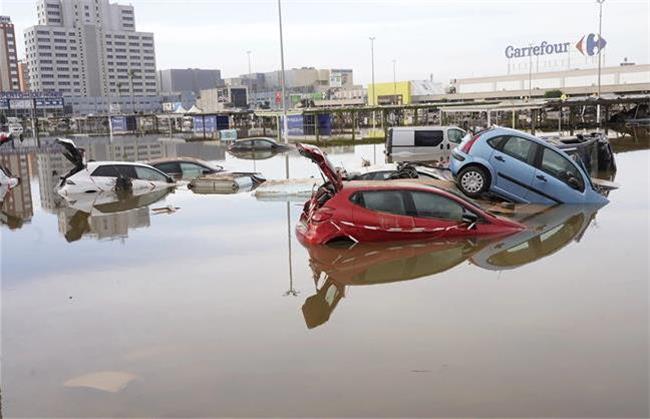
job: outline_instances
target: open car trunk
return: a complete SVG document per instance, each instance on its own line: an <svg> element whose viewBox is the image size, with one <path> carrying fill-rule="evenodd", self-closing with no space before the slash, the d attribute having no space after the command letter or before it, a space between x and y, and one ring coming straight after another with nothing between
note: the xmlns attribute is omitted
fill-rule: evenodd
<svg viewBox="0 0 650 419"><path fill-rule="evenodd" d="M64 184L66 179L84 169L85 165L83 161L83 150L77 148L73 141L69 139L57 138L56 143L60 145L63 149L62 153L67 160L71 162L75 166L67 173L61 177L61 181L60 186Z"/></svg>
<svg viewBox="0 0 650 419"><path fill-rule="evenodd" d="M342 189L342 178L340 174L329 160L324 152L317 147L301 144L297 144L298 152L303 156L308 158L312 161L317 164L324 177L330 182L337 192Z"/></svg>

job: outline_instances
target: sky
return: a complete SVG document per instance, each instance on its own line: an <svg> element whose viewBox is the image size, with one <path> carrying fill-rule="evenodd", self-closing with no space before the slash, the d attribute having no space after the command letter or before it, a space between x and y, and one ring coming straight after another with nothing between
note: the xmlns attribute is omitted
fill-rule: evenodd
<svg viewBox="0 0 650 419"><path fill-rule="evenodd" d="M398 80L432 79L446 83L452 78L506 74L509 66L503 50L509 45L526 47L530 44L571 42L572 47L583 35L598 32L598 6L596 1L509 1L365 0L282 0L286 68L311 66L319 68L353 68L355 84L365 84L371 81L371 57L369 37L374 36L375 78L377 82L393 80L393 59ZM280 55L277 0L132 0L118 2L135 6L136 30L154 32L158 68L217 68L222 70L222 77L234 77L248 72L247 50L251 50L251 63L254 73L280 69ZM642 64L650 63L650 0L606 0L603 6L603 36L608 42L604 56L606 65L617 65L624 59ZM36 23L36 0L0 0L0 15L10 15L15 25L22 56L23 29Z"/></svg>

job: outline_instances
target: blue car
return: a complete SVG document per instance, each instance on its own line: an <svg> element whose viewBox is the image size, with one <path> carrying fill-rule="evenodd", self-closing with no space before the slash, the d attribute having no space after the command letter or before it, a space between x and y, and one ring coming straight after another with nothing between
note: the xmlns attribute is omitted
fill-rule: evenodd
<svg viewBox="0 0 650 419"><path fill-rule="evenodd" d="M577 162L567 154L550 143L526 133L511 129L497 127L480 132L473 136L467 135L463 140L452 152L450 168L458 186L465 195L476 198L488 192L514 202L527 203L554 204L566 203L579 204L605 204L609 200L596 190L581 162Z"/></svg>

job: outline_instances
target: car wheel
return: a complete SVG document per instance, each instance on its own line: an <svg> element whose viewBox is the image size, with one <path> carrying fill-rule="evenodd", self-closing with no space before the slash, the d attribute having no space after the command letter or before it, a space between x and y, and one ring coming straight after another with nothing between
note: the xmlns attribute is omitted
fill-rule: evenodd
<svg viewBox="0 0 650 419"><path fill-rule="evenodd" d="M475 198L480 196L485 192L486 192L489 186L489 179L487 173L483 168L476 166L470 166L460 171L457 178L459 187L464 194L470 197Z"/></svg>

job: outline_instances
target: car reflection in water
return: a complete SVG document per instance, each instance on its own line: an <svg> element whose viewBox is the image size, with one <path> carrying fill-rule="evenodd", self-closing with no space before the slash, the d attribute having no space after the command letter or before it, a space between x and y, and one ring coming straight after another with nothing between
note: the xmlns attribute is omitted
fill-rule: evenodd
<svg viewBox="0 0 650 419"><path fill-rule="evenodd" d="M485 269L492 270L502 270L513 269L538 260L558 251L573 241L580 241L597 212L604 205L558 205L551 207L543 207L531 214L518 217L520 222L529 228L492 243L483 250L472 256L471 262Z"/></svg>
<svg viewBox="0 0 650 419"><path fill-rule="evenodd" d="M435 241L394 243L390 244L380 243L358 244L352 247L343 247L339 245L315 245L307 246L310 258L309 264L312 270L317 292L305 300L302 309L307 327L311 329L326 322L341 298L345 297L345 286L381 284L411 280L440 273L449 270L466 260L493 240L494 239L466 239Z"/></svg>
<svg viewBox="0 0 650 419"><path fill-rule="evenodd" d="M475 265L488 270L504 270L517 268L555 253L573 241L580 240L601 206L560 205L551 207L526 205L513 218L526 225L529 229L509 235L476 240L454 240L406 243L380 243L358 244L351 247L336 245L319 245L307 246L316 289L316 293L305 300L302 311L307 326L310 330L327 322L340 300L344 297L347 286L382 284L428 277L444 272L467 260Z"/></svg>
<svg viewBox="0 0 650 419"><path fill-rule="evenodd" d="M165 188L151 192L138 194L130 192L121 193L111 192L103 192L96 194L80 194L68 197L65 204L58 212L59 222L59 230L68 242L73 242L79 240L84 236L93 237L100 240L105 239L126 238L130 229L150 226L150 211L149 206L164 199L174 188Z"/></svg>
<svg viewBox="0 0 650 419"><path fill-rule="evenodd" d="M287 152L288 151L284 149L280 150L270 149L268 150L228 150L228 153L235 157L239 159L246 160L264 160L269 159L279 154Z"/></svg>

